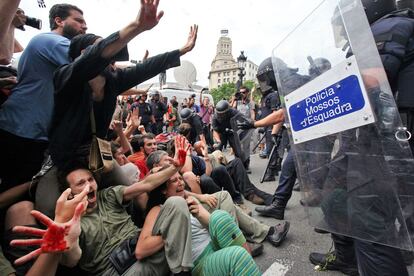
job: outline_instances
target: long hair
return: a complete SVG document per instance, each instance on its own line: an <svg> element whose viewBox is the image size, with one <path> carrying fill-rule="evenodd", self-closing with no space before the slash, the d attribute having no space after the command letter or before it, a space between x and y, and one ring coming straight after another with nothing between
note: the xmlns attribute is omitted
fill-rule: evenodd
<svg viewBox="0 0 414 276"><path fill-rule="evenodd" d="M153 207L164 204L167 199L163 191L167 189L167 184L168 180L150 192L148 194L148 200L146 210L146 215ZM157 172L159 172L169 167L169 164L165 166L161 167Z"/></svg>

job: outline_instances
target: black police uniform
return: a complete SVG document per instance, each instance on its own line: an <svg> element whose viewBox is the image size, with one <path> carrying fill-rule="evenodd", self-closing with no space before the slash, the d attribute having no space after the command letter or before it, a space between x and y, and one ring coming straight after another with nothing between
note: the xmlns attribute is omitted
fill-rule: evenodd
<svg viewBox="0 0 414 276"><path fill-rule="evenodd" d="M190 133L188 138L190 143L193 145L197 142L200 141L200 135L203 134L203 123L199 115L195 114L188 119L182 121L185 122L191 125Z"/></svg>
<svg viewBox="0 0 414 276"><path fill-rule="evenodd" d="M167 106L163 103L159 101L152 101L151 105L153 112L153 114L155 119L155 123L153 126L153 133L156 135L162 133L164 124L163 123L163 117L166 112L167 112Z"/></svg>
<svg viewBox="0 0 414 276"><path fill-rule="evenodd" d="M260 118L264 118L271 114L274 111L279 109L280 107L280 103L279 94L275 91L270 91L262 97L260 109L261 113ZM266 127L265 137L266 141L266 150L268 155L270 154L271 148L272 150L274 144L273 142L271 132L272 134L272 127Z"/></svg>
<svg viewBox="0 0 414 276"><path fill-rule="evenodd" d="M146 103L139 103L134 105L133 108L138 108L139 117L141 117L141 125L143 125L145 129L146 132L152 132L152 124L151 117L153 114L153 112L150 104L145 102Z"/></svg>

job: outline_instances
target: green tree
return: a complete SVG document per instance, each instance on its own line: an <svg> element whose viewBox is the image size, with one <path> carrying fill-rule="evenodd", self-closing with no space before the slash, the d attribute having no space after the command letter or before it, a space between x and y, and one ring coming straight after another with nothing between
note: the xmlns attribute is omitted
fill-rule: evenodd
<svg viewBox="0 0 414 276"><path fill-rule="evenodd" d="M223 99L230 100L230 99L236 92L236 83L226 83L217 88L215 88L211 90L211 94L213 98L215 103ZM244 86L248 87L251 91L255 85L254 81L250 80L248 80L243 83L243 87ZM256 91L253 95L254 101L257 102L259 101L261 96L259 92Z"/></svg>
<svg viewBox="0 0 414 276"><path fill-rule="evenodd" d="M236 87L235 83L226 83L217 88L215 88L211 90L211 94L213 97L215 103L223 99L227 99L228 100L230 99L232 95L234 95L236 91Z"/></svg>

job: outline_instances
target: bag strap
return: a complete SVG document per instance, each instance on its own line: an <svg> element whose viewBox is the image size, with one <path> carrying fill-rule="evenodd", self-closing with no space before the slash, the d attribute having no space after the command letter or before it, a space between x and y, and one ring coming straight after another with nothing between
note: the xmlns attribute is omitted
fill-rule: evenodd
<svg viewBox="0 0 414 276"><path fill-rule="evenodd" d="M207 107L204 113L201 117L201 119L203 119L205 115L206 115L209 110L209 107Z"/></svg>
<svg viewBox="0 0 414 276"><path fill-rule="evenodd" d="M92 104L90 115L91 127L93 137L94 136L96 136L96 126L94 112L93 106Z"/></svg>

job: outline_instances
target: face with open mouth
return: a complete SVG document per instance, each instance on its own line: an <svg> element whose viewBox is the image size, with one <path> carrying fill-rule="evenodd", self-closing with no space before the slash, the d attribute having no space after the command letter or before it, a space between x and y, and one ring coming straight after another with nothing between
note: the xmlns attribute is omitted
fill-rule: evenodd
<svg viewBox="0 0 414 276"><path fill-rule="evenodd" d="M83 169L78 169L73 171L67 175L67 180L70 185L71 191L73 195L79 194L85 187L88 183L90 187L89 193L87 195L88 200L87 212L93 210L97 205L97 184L91 172L87 170Z"/></svg>
<svg viewBox="0 0 414 276"><path fill-rule="evenodd" d="M185 183L182 177L179 173L177 173L171 177L167 182L167 188L165 192L165 194L167 198L173 196L179 196L184 197L185 195Z"/></svg>

